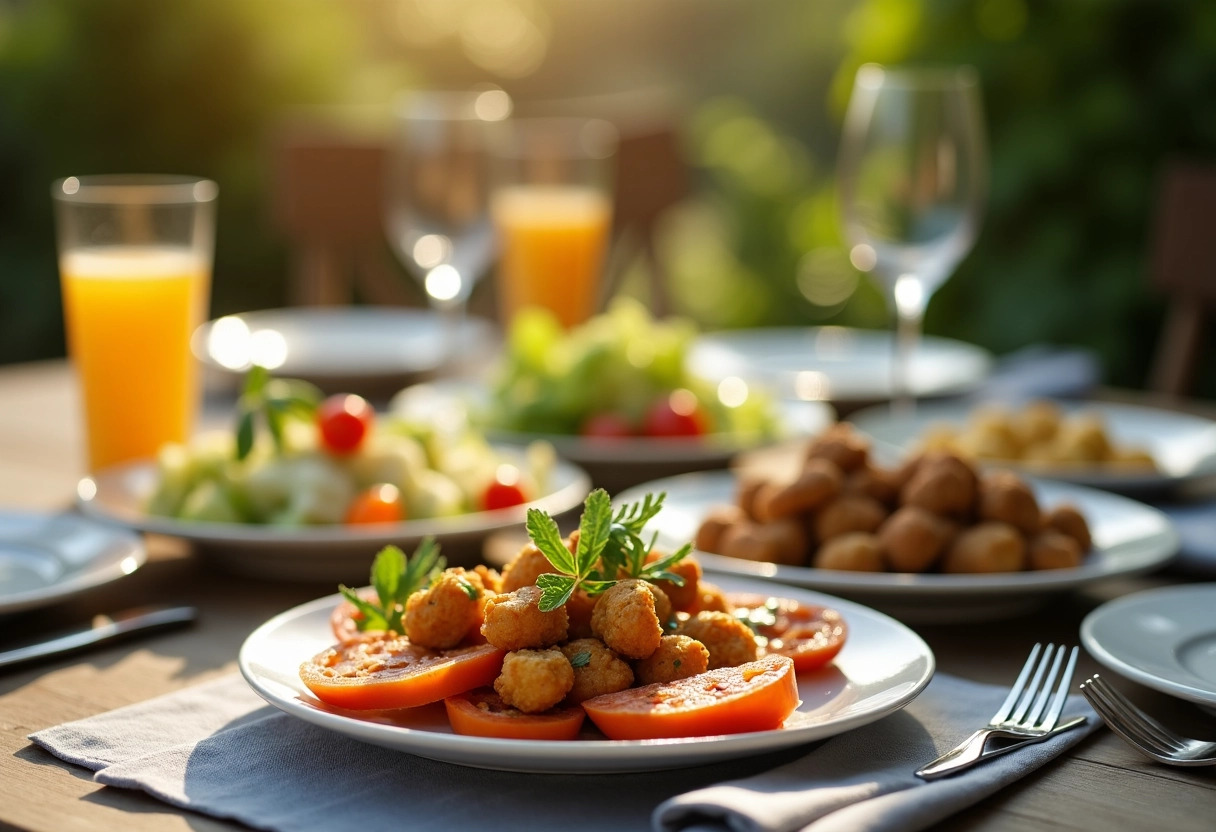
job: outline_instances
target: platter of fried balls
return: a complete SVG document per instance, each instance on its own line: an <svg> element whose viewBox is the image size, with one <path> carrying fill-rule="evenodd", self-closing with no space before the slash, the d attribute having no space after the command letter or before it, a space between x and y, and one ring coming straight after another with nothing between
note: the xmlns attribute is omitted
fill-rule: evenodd
<svg viewBox="0 0 1216 832"><path fill-rule="evenodd" d="M878 572L972 574L1073 568L1079 566L1092 546L1088 521L1073 504L1042 505L1024 478L1009 470L981 470L956 452L938 449L922 452L891 468L874 461L868 440L848 424L839 423L809 442L798 470L769 474L749 471L739 474L733 503L711 508L701 521L694 540L697 550L740 559L821 569Z"/></svg>

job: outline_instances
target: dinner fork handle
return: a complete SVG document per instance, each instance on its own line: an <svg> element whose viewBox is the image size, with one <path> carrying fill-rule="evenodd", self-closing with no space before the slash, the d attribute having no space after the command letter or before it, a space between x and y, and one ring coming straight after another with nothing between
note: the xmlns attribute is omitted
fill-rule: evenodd
<svg viewBox="0 0 1216 832"><path fill-rule="evenodd" d="M999 729L985 728L975 732L955 748L916 771L915 775L925 780L932 780L961 771L987 759L1004 754L1030 744L1039 743L1086 722L1086 716L1078 716L1061 723L1052 730L1037 736ZM984 750L987 740L994 736L1018 740L1008 745L988 752Z"/></svg>

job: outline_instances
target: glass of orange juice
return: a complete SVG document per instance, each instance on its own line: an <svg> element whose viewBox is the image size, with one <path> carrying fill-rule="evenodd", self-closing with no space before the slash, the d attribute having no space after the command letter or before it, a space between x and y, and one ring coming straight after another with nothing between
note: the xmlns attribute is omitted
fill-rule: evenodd
<svg viewBox="0 0 1216 832"><path fill-rule="evenodd" d="M69 350L81 388L86 429L89 467L94 471L125 461L153 457L164 443L186 441L192 429L199 398L197 363L190 350L190 337L206 316L214 245L214 209L219 187L210 180L175 176L127 175L65 178L53 184L60 273Z"/></svg>
<svg viewBox="0 0 1216 832"><path fill-rule="evenodd" d="M611 229L613 180L617 133L610 123L596 119L568 118L523 118L504 123L493 149L493 189L491 195L491 213L497 236L499 259L496 285L503 323L507 326L519 310L532 305L550 309L565 328L573 327L595 314L600 298L600 278Z"/></svg>

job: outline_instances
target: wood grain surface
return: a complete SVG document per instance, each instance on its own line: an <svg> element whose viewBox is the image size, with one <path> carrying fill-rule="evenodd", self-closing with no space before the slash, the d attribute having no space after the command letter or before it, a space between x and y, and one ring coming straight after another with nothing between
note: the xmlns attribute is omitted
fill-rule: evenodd
<svg viewBox="0 0 1216 832"><path fill-rule="evenodd" d="M57 832L77 830L207 830L244 828L171 808L141 793L95 785L89 772L62 762L27 742L31 732L143 700L235 671L237 650L248 633L271 615L333 590L331 586L241 581L209 569L176 540L149 538L150 563L123 580L48 607L0 619L0 647L91 618L95 613L155 602L190 603L200 608L201 620L191 628L159 634L0 676L0 828ZM1026 830L1158 829L1173 832L1210 832L1216 825L1216 769L1170 769L1142 759L1109 732L1101 729L1069 754L947 820L939 829ZM62 362L0 367L0 507L50 511L68 506L84 464L72 375ZM1167 572L1148 577L1118 579L1050 599L1038 613L1009 620L961 626L915 627L935 651L940 671L995 684L1009 685L1034 640L1077 644L1079 623L1089 611L1108 599L1149 587L1186 581L1187 577ZM1197 736L1216 738L1216 718L1195 707L1115 677L1118 686L1174 727ZM1102 669L1083 653L1076 679Z"/></svg>

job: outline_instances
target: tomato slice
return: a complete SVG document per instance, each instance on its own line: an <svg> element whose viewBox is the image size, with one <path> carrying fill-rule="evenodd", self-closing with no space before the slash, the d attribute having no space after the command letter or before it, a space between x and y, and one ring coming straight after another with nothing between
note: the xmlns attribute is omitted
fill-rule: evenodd
<svg viewBox="0 0 1216 832"><path fill-rule="evenodd" d="M409 708L434 702L474 688L489 685L500 672L505 652L487 644L437 651L411 644L404 636L391 633L368 633L330 648L300 666L301 681L324 703L345 709L366 710Z"/></svg>
<svg viewBox="0 0 1216 832"><path fill-rule="evenodd" d="M711 671L671 682L657 683L596 697L581 703L592 721L609 739L624 740L691 737L769 730L778 728L799 705L799 698L793 662L789 657L771 654L757 661Z"/></svg>
<svg viewBox="0 0 1216 832"><path fill-rule="evenodd" d="M324 448L335 454L352 454L358 449L367 434L371 432L375 418L374 409L366 400L359 396L351 394L337 394L325 399L318 407L316 417L321 443Z"/></svg>
<svg viewBox="0 0 1216 832"><path fill-rule="evenodd" d="M847 627L840 613L834 609L807 604L790 599L747 594L728 594L727 599L737 616L746 621L763 641L765 653L784 655L792 659L798 672L813 671L827 664L840 652L847 638Z"/></svg>
<svg viewBox="0 0 1216 832"><path fill-rule="evenodd" d="M453 730L458 734L474 736L515 739L567 740L576 739L587 713L579 706L558 707L538 714L526 714L506 704L496 692L481 688L444 699L449 721Z"/></svg>
<svg viewBox="0 0 1216 832"><path fill-rule="evenodd" d="M709 418L694 393L685 389L677 389L667 396L655 401L648 409L644 417L642 433L651 437L697 437L709 432Z"/></svg>
<svg viewBox="0 0 1216 832"><path fill-rule="evenodd" d="M357 494L348 506L344 520L346 524L359 525L365 524L398 523L407 520L404 499L397 487L391 484L383 483L371 487Z"/></svg>

